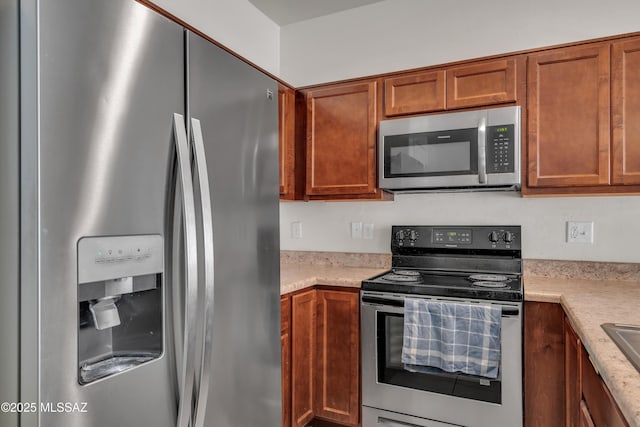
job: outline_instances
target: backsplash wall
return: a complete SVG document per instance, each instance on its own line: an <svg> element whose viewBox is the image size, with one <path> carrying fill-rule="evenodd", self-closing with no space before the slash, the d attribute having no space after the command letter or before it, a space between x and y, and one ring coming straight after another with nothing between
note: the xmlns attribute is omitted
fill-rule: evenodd
<svg viewBox="0 0 640 427"><path fill-rule="evenodd" d="M392 225L413 225L417 224L438 225L521 225L523 238L523 259L575 260L640 263L640 196L523 198L516 192L479 192L471 193L404 194L396 196L393 202L280 202L281 246L282 250L377 253L390 253L390 229ZM566 221L594 221L594 244L566 243ZM373 239L354 239L350 238L351 222L374 223ZM296 221L302 222L302 239L292 239L291 223Z"/></svg>

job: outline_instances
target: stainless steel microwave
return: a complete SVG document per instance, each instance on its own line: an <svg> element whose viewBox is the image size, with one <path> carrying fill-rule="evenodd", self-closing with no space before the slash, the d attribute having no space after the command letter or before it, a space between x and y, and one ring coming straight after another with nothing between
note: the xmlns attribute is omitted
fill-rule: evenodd
<svg viewBox="0 0 640 427"><path fill-rule="evenodd" d="M380 121L379 130L379 188L390 192L404 191L413 192L434 190L439 191L509 189L519 189L521 181L520 152L521 140L521 112L519 106L505 107Z"/></svg>

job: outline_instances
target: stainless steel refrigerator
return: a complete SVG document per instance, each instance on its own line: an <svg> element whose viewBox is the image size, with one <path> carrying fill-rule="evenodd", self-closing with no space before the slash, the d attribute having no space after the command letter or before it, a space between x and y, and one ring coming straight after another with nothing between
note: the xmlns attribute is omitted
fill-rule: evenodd
<svg viewBox="0 0 640 427"><path fill-rule="evenodd" d="M7 427L207 426L214 427L281 426L281 370L280 366L277 99L277 82L213 44L133 0L0 0L0 403L0 426Z"/></svg>

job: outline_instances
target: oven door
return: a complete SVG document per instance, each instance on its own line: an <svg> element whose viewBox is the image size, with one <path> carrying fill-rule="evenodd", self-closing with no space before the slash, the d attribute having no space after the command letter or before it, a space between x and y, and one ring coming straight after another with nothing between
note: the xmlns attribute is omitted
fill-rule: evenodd
<svg viewBox="0 0 640 427"><path fill-rule="evenodd" d="M404 370L401 361L404 315L404 300L406 296L375 292L363 291L361 297L362 359L362 399L363 409L372 408L464 426L496 426L513 427L522 425L522 303L487 301L481 302L499 305L503 311L501 329L502 358L499 376L496 380L462 374L436 373L418 373ZM461 302L466 300L450 298L436 298L442 300ZM411 295L415 298L430 298L434 297Z"/></svg>

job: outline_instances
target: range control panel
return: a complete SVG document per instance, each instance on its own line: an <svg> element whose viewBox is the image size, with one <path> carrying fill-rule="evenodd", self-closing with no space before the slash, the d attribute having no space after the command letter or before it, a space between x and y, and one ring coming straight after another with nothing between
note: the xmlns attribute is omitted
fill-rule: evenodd
<svg viewBox="0 0 640 427"><path fill-rule="evenodd" d="M393 253L394 248L450 248L506 250L521 250L521 231L520 226L392 226L391 248Z"/></svg>

